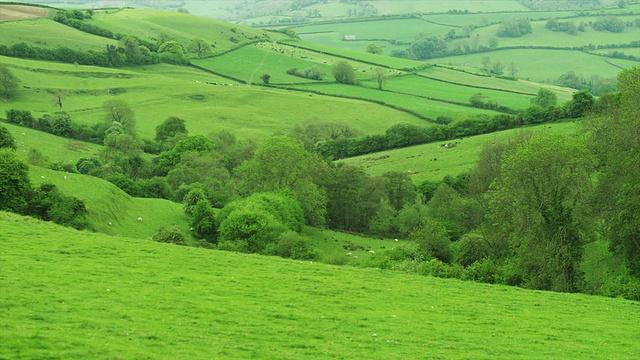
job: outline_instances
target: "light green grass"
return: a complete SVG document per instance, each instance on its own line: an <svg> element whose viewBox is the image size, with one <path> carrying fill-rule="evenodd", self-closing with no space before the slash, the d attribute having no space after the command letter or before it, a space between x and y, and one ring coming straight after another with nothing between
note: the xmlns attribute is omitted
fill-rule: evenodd
<svg viewBox="0 0 640 360"><path fill-rule="evenodd" d="M474 87L480 87L519 92L531 94L537 94L540 88L545 88L551 90L556 93L560 101L570 100L575 90L546 84L537 83L520 79L516 81L484 76L479 76L451 69L439 67L432 67L418 72L419 74L430 78L468 85ZM476 73L480 73L479 68L469 69Z"/></svg>
<svg viewBox="0 0 640 360"><path fill-rule="evenodd" d="M80 232L0 212L0 265L3 269L0 284L3 294L0 310L0 351L5 357L28 359L57 358L73 359L144 358L165 359L186 358L371 359L376 358L573 359L634 358L640 355L640 339L636 330L640 310L635 302L575 294L553 293L408 275L372 269L360 269L184 247Z"/></svg>
<svg viewBox="0 0 640 360"><path fill-rule="evenodd" d="M26 42L39 47L49 48L49 49L63 46L74 50L85 51L93 50L96 51L104 51L107 44L117 44L116 40L109 39L82 32L75 29L46 18L7 22L0 22L0 44L10 46L16 43L22 42Z"/></svg>
<svg viewBox="0 0 640 360"><path fill-rule="evenodd" d="M277 133L286 133L296 125L312 120L331 122L348 122L355 128L367 134L381 133L394 123L401 121L421 123L415 116L366 102L257 87L207 85L206 82L232 83L226 79L190 68L162 64L128 69L110 69L33 61L0 57L0 62L6 63L26 88L21 89L18 96L7 103L0 103L0 113L12 108L31 110L36 117L56 111L50 92L62 88L67 95L64 102L65 111L78 123L90 125L103 121L105 114L101 107L109 99L122 99L134 109L138 135L143 138L154 138L155 127L171 115L185 119L187 127L191 134L206 134L223 129L229 130L241 138L259 138ZM108 90L114 88L124 89L126 93L119 95L108 95Z"/></svg>
<svg viewBox="0 0 640 360"><path fill-rule="evenodd" d="M332 46L339 49L354 52L365 52L369 44L376 44L383 50L383 54L377 56L376 61L377 62L386 57L394 50L403 50L407 48L407 45L402 45L392 44L387 41L369 40L344 41L340 32L327 32L325 33L317 33L301 34L299 38L308 43L312 43L323 44L327 46Z"/></svg>
<svg viewBox="0 0 640 360"><path fill-rule="evenodd" d="M521 49L517 50L502 50L486 53L431 59L430 62L442 64L450 64L456 66L472 66L478 68L482 68L482 58L488 56L493 61L499 61L507 65L512 62L517 65L518 77L538 81L552 80L567 72L572 71L581 76L589 77L593 75L599 75L606 78L615 78L621 69L605 62L609 59L579 51L528 49ZM639 63L633 61L616 59L616 64L625 68L629 68Z"/></svg>
<svg viewBox="0 0 640 360"><path fill-rule="evenodd" d="M575 130L576 125L571 122L563 122L509 130L495 133L469 137L462 139L439 142L392 150L345 159L338 161L348 164L362 167L370 174L376 176L391 171L396 171L412 173L411 178L416 184L426 180L440 180L447 175L455 176L470 170L476 165L480 153L484 145L499 142L505 142L520 132L527 131L546 133L559 133L570 134ZM446 148L440 145L453 142L459 142L456 147ZM380 159L384 155L388 155L388 157Z"/></svg>
<svg viewBox="0 0 640 360"><path fill-rule="evenodd" d="M124 35L133 35L153 42L157 41L159 34L165 33L173 37L185 47L195 36L215 45L213 52L218 53L235 47L239 44L247 43L255 37L261 37L266 34L264 31L235 25L199 16L195 16L174 12L155 10L148 10L126 9L115 13L101 12L94 15L94 19L88 22ZM273 33L268 33L273 40L285 37L284 35ZM229 39L235 37L240 42L234 43Z"/></svg>
<svg viewBox="0 0 640 360"><path fill-rule="evenodd" d="M306 85L296 85L290 87L318 91L323 93L348 96L352 96L380 101L414 111L433 120L440 116L448 116L454 118L464 117L474 114L482 114L493 115L497 112L469 107L425 99L414 95L410 95L395 93L388 91L382 91L369 87L338 84L308 84Z"/></svg>
<svg viewBox="0 0 640 360"><path fill-rule="evenodd" d="M495 103L515 109L523 109L529 107L531 95L525 95L512 93L504 91L500 91L461 86L420 77L414 75L391 78L387 80L384 86L387 90L410 93L428 97L448 100L466 104L470 103L470 98L479 92L486 97L484 101L491 101Z"/></svg>
<svg viewBox="0 0 640 360"><path fill-rule="evenodd" d="M178 226L185 234L189 234L189 225L181 205L167 200L159 199L135 198L128 195L114 185L102 179L85 175L62 172L31 166L29 173L31 181L34 186L44 183L51 183L57 186L65 195L74 196L84 201L89 214L88 218L92 228L96 231L111 235L123 236L134 238L148 239L152 237L158 227L165 226ZM136 220L142 216L142 223Z"/></svg>
<svg viewBox="0 0 640 360"><path fill-rule="evenodd" d="M80 158L94 156L100 151L101 146L96 144L88 143L62 137L4 122L0 124L8 129L16 141L18 147L17 152L20 156L26 159L31 149L36 149L46 156L50 161L75 164ZM0 116L4 116L4 114L0 114Z"/></svg>
<svg viewBox="0 0 640 360"><path fill-rule="evenodd" d="M505 20L509 20L515 17L524 17L530 19L539 19L562 18L570 16L575 16L575 11L534 12L532 11L524 11L522 12L504 12L482 13L456 14L457 15L445 14L432 14L421 16L426 20L444 24L459 26L464 26L469 24L473 24L478 26L495 22L500 22Z"/></svg>

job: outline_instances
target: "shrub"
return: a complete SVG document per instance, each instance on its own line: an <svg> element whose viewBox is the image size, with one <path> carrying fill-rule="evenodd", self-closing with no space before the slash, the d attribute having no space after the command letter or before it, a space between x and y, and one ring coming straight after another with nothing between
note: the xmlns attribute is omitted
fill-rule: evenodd
<svg viewBox="0 0 640 360"><path fill-rule="evenodd" d="M221 241L229 241L233 242L242 241L246 242L246 252L253 253L259 253L265 250L268 245L276 242L281 234L287 230L286 227L279 222L270 214L263 210L255 210L237 209L229 214L220 224L219 232Z"/></svg>
<svg viewBox="0 0 640 360"><path fill-rule="evenodd" d="M432 259L432 260L423 262L417 266L416 273L421 275L438 277L443 278L460 278L463 272L463 268L459 265L455 264L452 265L446 264L441 261L437 259Z"/></svg>
<svg viewBox="0 0 640 360"><path fill-rule="evenodd" d="M187 245L186 240L186 236L182 233L178 227L174 226L162 226L158 228L152 238L152 240L159 242L176 244L177 245Z"/></svg>
<svg viewBox="0 0 640 360"><path fill-rule="evenodd" d="M279 256L285 258L289 258L297 260L315 260L318 256L318 254L303 236L293 231L288 231L283 233L279 237L278 242L270 246L265 252L266 254Z"/></svg>
<svg viewBox="0 0 640 360"><path fill-rule="evenodd" d="M488 258L483 259L475 262L466 268L462 273L461 279L465 280L469 280L482 282L487 283L495 283L497 278L498 268L492 260Z"/></svg>
<svg viewBox="0 0 640 360"><path fill-rule="evenodd" d="M459 241L459 249L456 261L463 266L467 267L483 259L489 255L490 248L488 244L480 234L468 233L461 237Z"/></svg>

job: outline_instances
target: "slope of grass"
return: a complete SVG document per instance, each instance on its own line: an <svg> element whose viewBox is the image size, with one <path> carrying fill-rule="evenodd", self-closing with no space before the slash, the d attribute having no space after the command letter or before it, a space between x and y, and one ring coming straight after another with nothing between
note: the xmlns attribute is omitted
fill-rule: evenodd
<svg viewBox="0 0 640 360"><path fill-rule="evenodd" d="M589 77L593 75L598 75L609 78L615 78L620 68L607 63L608 59L580 51L530 49L521 49L517 50L500 50L488 53L465 55L433 59L429 60L435 63L459 66L473 66L477 68L482 68L482 58L487 56L493 61L499 61L503 64L515 63L518 70L517 77L537 81L554 79L567 72L572 71L579 75ZM639 63L633 61L615 59L617 64L625 68L631 67Z"/></svg>
<svg viewBox="0 0 640 360"><path fill-rule="evenodd" d="M116 40L109 39L82 32L49 19L43 18L38 19L7 22L0 22L0 31L3 35L0 38L0 44L10 46L16 43L22 42L26 42L39 47L50 48L65 47L81 51L103 51L107 44L117 44Z"/></svg>
<svg viewBox="0 0 640 360"><path fill-rule="evenodd" d="M178 226L185 234L189 233L190 227L182 209L182 205L167 200L157 199L135 198L128 195L114 185L104 180L86 175L66 173L32 166L29 173L31 181L34 186L44 183L51 183L57 186L65 195L74 196L84 201L89 214L88 218L93 229L106 234L145 239L151 238L157 229L162 226ZM136 220L142 216L142 223Z"/></svg>
<svg viewBox="0 0 640 360"><path fill-rule="evenodd" d="M35 149L47 157L52 162L70 163L75 164L80 158L87 157L91 157L97 154L101 149L100 145L78 141L15 125L10 123L2 122L0 124L8 129L16 141L18 148L18 154L26 159L31 149Z"/></svg>
<svg viewBox="0 0 640 360"><path fill-rule="evenodd" d="M220 53L265 36L274 40L281 39L285 35L274 33L267 33L261 30L235 25L199 16L195 16L174 12L155 10L127 9L115 12L102 11L94 15L94 19L89 23L126 35L133 35L156 43L161 33L168 34L186 47L193 38L201 38L214 46L213 53Z"/></svg>
<svg viewBox="0 0 640 360"><path fill-rule="evenodd" d="M412 172L411 178L416 184L425 180L441 180L446 175L456 176L473 168L477 162L480 152L485 144L503 141L507 141L519 132L524 131L562 133L569 133L575 130L575 124L571 122L562 122L509 130L500 132L475 136L457 140L434 143L392 150L345 159L339 161L349 164L363 167L370 175L380 175L389 171ZM445 148L442 144L458 141L457 147Z"/></svg>
<svg viewBox="0 0 640 360"><path fill-rule="evenodd" d="M640 355L640 339L636 330L640 309L635 302L573 294L561 294L408 275L372 269L358 269L177 246L76 231L0 212L0 254L2 301L0 308L0 353L9 358L35 359L50 358L80 359L135 358L173 359L178 358L424 358L527 359L561 358L565 359L634 358Z"/></svg>
<svg viewBox="0 0 640 360"><path fill-rule="evenodd" d="M7 103L0 103L0 114L11 108L31 110L38 117L57 110L52 100L54 91L62 89L65 94L64 109L76 122L91 125L104 120L105 113L101 106L109 99L122 99L132 107L135 113L138 135L143 138L154 138L155 127L169 116L177 116L186 120L186 125L191 134L207 134L222 129L228 130L242 138L257 138L288 131L296 125L313 119L330 122L349 122L353 127L366 133L381 133L397 122L423 123L414 116L381 106L359 101L256 87L207 85L206 81L230 84L230 80L190 68L173 66L164 64L127 69L110 69L0 57L0 62L5 63L21 81L22 88L16 98Z"/></svg>

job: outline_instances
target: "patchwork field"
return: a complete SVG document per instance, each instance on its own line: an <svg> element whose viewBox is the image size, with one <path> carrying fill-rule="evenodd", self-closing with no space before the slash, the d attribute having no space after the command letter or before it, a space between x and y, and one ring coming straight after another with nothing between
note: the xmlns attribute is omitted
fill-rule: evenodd
<svg viewBox="0 0 640 360"><path fill-rule="evenodd" d="M0 7L0 22L8 21L21 20L42 17L48 15L48 9L36 7L19 5L10 5L2 4Z"/></svg>
<svg viewBox="0 0 640 360"><path fill-rule="evenodd" d="M561 294L409 275L373 269L360 269L185 247L76 231L0 212L0 263L3 269L0 286L6 291L0 311L0 353L10 358L114 358L197 358L378 358L403 357L457 358L566 359L633 358L640 354L640 339L635 331L640 310L635 302L575 294Z"/></svg>
<svg viewBox="0 0 640 360"><path fill-rule="evenodd" d="M456 176L473 168L478 161L478 157L484 145L499 142L505 142L520 132L525 131L531 131L535 133L571 133L575 131L577 125L572 122L562 122L503 131L496 133L480 135L456 140L433 143L386 151L340 160L344 163L364 167L370 175L380 175L386 172L393 171L407 172L411 174L412 180L417 184L425 180L439 181L446 175ZM457 142L457 146L451 148L442 146L443 144Z"/></svg>

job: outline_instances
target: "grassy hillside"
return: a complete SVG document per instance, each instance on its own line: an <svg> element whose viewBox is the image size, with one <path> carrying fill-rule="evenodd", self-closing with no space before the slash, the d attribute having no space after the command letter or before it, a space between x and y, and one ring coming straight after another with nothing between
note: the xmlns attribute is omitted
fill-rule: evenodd
<svg viewBox="0 0 640 360"><path fill-rule="evenodd" d="M480 152L485 144L502 141L507 141L517 133L523 131L529 131L547 133L572 133L575 129L575 123L569 122L562 122L503 131L496 133L474 136L462 139L427 144L359 156L339 161L346 163L363 167L372 175L380 175L389 171L412 172L411 178L417 183L426 180L440 180L446 175L455 176L471 169L477 163ZM457 141L457 146L450 148L441 145Z"/></svg>
<svg viewBox="0 0 640 360"><path fill-rule="evenodd" d="M66 173L32 166L29 172L31 182L36 186L42 183L51 183L55 185L66 195L74 196L84 201L89 213L88 218L91 225L95 230L109 235L126 236L131 238L148 239L152 237L158 227L165 226L178 226L184 233L189 233L189 225L181 205L167 200L159 199L133 198L114 185L104 180L86 175ZM142 216L142 223L136 220Z"/></svg>
<svg viewBox="0 0 640 360"><path fill-rule="evenodd" d="M373 269L358 269L177 246L76 231L0 212L0 261L3 271L0 283L4 293L0 316L0 353L9 358L35 359L48 358L124 358L271 358L288 359L311 358L410 358L539 359L556 358L571 359L634 358L640 355L637 321L640 311L637 303L616 299L525 290L515 288L407 275Z"/></svg>
<svg viewBox="0 0 640 360"><path fill-rule="evenodd" d="M48 14L48 9L29 6L17 5L0 5L0 22L7 21L22 20L31 18L35 18L45 16Z"/></svg>

